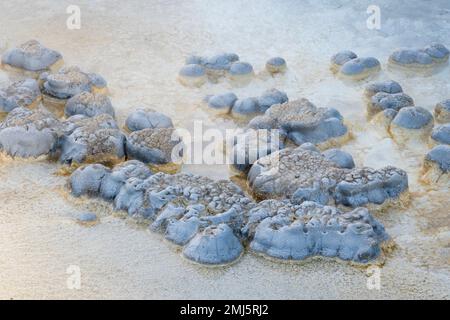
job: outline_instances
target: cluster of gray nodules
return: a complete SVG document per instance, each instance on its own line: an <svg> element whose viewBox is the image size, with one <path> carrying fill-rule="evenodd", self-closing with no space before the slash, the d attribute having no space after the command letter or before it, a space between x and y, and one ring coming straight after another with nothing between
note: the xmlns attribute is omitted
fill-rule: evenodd
<svg viewBox="0 0 450 320"><path fill-rule="evenodd" d="M408 95L404 93L402 88L398 82L391 80L387 80L389 81L375 82L370 84L366 87L364 92L365 96L369 101L367 108L367 113L369 117L371 117L381 112L383 112L389 109L389 113L397 113L400 109L414 105L414 100Z"/></svg>
<svg viewBox="0 0 450 320"><path fill-rule="evenodd" d="M6 88L4 89L0 89L0 112L9 112L14 109L20 107L29 107L35 103L40 99L41 95L40 89L37 81L33 79L26 79L24 80L16 81Z"/></svg>
<svg viewBox="0 0 450 320"><path fill-rule="evenodd" d="M330 140L342 138L348 134L348 130L343 121L342 115L335 108L318 108L306 99L300 99L279 104L276 104L267 109L263 116L257 116L250 121L247 128L252 129L279 130L280 134L298 146L309 141L314 144L321 144L330 142Z"/></svg>
<svg viewBox="0 0 450 320"><path fill-rule="evenodd" d="M450 168L450 146L448 145L437 145L426 154L425 160L437 164L442 172L442 173L446 174L449 172Z"/></svg>
<svg viewBox="0 0 450 320"><path fill-rule="evenodd" d="M223 53L210 57L206 57L191 55L186 58L185 65L179 72L179 76L183 78L205 78L207 75L213 78L217 78L228 74L232 77L236 77L250 75L254 73L252 65L246 62L239 61L239 55L232 53Z"/></svg>
<svg viewBox="0 0 450 320"><path fill-rule="evenodd" d="M93 93L89 92L82 92L69 99L66 103L64 111L66 118L75 115L83 115L89 117L93 117L102 114L107 114L115 118L115 113L114 109L110 100L106 95Z"/></svg>
<svg viewBox="0 0 450 320"><path fill-rule="evenodd" d="M404 67L410 67L414 68L421 67L432 67L438 64L444 63L448 61L450 55L450 51L442 44L438 43L432 43L432 44L421 49L405 49L397 50L392 53L389 58L389 62L394 65L398 65Z"/></svg>
<svg viewBox="0 0 450 320"><path fill-rule="evenodd" d="M331 57L331 70L336 73L339 73L339 75L349 78L357 80L363 79L369 76L373 73L378 72L381 68L380 62L376 58L370 57L359 58L354 52L348 50L344 50L337 53Z"/></svg>
<svg viewBox="0 0 450 320"><path fill-rule="evenodd" d="M171 118L162 113L156 111L150 108L141 107L132 112L127 118L125 124L127 129L131 132L149 128L151 129L162 128L172 128L173 124Z"/></svg>
<svg viewBox="0 0 450 320"><path fill-rule="evenodd" d="M83 92L94 92L96 88L100 90L106 88L107 84L105 79L99 75L94 73L86 73L76 66L64 67L55 73L45 72L40 75L40 80L42 84L41 89L42 92L52 97L59 99L68 99Z"/></svg>
<svg viewBox="0 0 450 320"><path fill-rule="evenodd" d="M32 110L18 106L9 113L4 121L0 123L0 148L9 155L27 158L48 155L58 158L63 163L105 162L105 163L121 161L126 157L156 164L171 162L171 153L175 143L172 139L173 128L149 128L133 132L128 137L120 131L116 122L111 115L104 113L91 117L81 114L76 114L62 121L58 120L52 113L42 107Z"/></svg>
<svg viewBox="0 0 450 320"><path fill-rule="evenodd" d="M372 205L381 205L388 201L397 201L404 192L408 191L408 178L405 171L391 166L376 170L371 168L349 168L351 163L348 155L344 154L339 157L335 156L340 153L323 154L309 147L305 148L301 146L294 149L288 148L275 152L256 161L252 166L248 174L247 181L249 186L256 197L261 199L291 197L294 202L313 201L323 204L342 205L352 207Z"/></svg>
<svg viewBox="0 0 450 320"><path fill-rule="evenodd" d="M382 225L373 218L364 207L345 213L335 208L311 202L295 204L289 200L269 200L257 203L248 198L239 187L227 180L215 181L206 177L183 173L173 175L162 173L153 174L143 163L136 161L127 161L111 169L98 164L94 164L79 168L71 175L69 183L73 195L78 197L84 195L101 198L112 202L115 210L124 211L130 216L148 223L151 231L162 233L167 240L182 247L183 256L192 261L207 265L220 265L232 263L242 255L247 244L251 251L281 260L301 260L314 256L334 257L360 263L366 263L380 256L382 243L388 239Z"/></svg>
<svg viewBox="0 0 450 320"><path fill-rule="evenodd" d="M250 97L239 99L234 93L230 92L222 94L209 96L205 97L205 102L207 102L208 106L214 113L221 114L230 114L237 118L250 118L263 113L273 105L287 102L288 100L287 94L274 88L265 91L258 97Z"/></svg>
<svg viewBox="0 0 450 320"><path fill-rule="evenodd" d="M2 63L22 70L37 72L47 70L53 65L62 59L62 55L58 52L47 48L37 41L35 40L31 40L26 42L17 48L14 48L5 52L2 56Z"/></svg>

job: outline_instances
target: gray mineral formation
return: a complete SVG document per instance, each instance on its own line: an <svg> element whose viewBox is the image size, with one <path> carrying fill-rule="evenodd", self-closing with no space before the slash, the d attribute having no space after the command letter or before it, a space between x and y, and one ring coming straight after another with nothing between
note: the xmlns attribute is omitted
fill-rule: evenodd
<svg viewBox="0 0 450 320"><path fill-rule="evenodd" d="M42 44L35 40L30 40L16 48L9 50L2 55L2 64L26 71L39 72L50 70L53 66L62 61L62 56L59 52L46 48Z"/></svg>
<svg viewBox="0 0 450 320"><path fill-rule="evenodd" d="M72 194L77 197L85 195L114 201L114 210L124 210L131 217L148 222L152 231L160 233L169 241L182 247L183 256L192 261L206 265L222 265L234 262L243 254L245 245L249 243L252 251L282 260L299 260L318 255L362 263L366 263L375 259L381 254L381 243L388 239L383 226L373 219L365 208L358 208L346 214L337 209L310 202L296 203L289 200L268 200L257 204L249 199L238 186L227 180L215 181L206 177L183 173L173 175L162 173L151 174L143 163L136 161L130 161L116 166L112 170L99 164L93 164L81 167L72 173L69 183Z"/></svg>
<svg viewBox="0 0 450 320"><path fill-rule="evenodd" d="M172 128L173 124L171 118L162 113L156 111L150 108L138 108L134 111L127 117L125 125L128 130L132 132L148 128L152 129L159 128Z"/></svg>
<svg viewBox="0 0 450 320"><path fill-rule="evenodd" d="M173 128L156 128L154 129L148 128L132 132L128 137L126 143L126 151L128 157L139 160L146 163L159 164L164 164L178 161L178 157L182 154L176 154L177 159L174 159L174 155L172 154L176 148L181 142L181 138L176 134L176 130Z"/></svg>
<svg viewBox="0 0 450 320"><path fill-rule="evenodd" d="M76 66L68 67L61 68L57 73L45 73L41 74L40 79L42 83L42 87L41 89L44 94L57 99L68 99L82 92L92 92L92 93L104 91L107 85L105 80L99 75L92 73L86 73Z"/></svg>
<svg viewBox="0 0 450 320"><path fill-rule="evenodd" d="M49 154L56 148L58 139L61 132L61 125L58 119L49 111L42 107L32 110L21 107L17 107L10 112L4 121L0 123L0 149L9 155L27 158L30 157L36 157Z"/></svg>
<svg viewBox="0 0 450 320"><path fill-rule="evenodd" d="M255 252L276 259L297 261L316 256L331 257L337 257L344 260L360 263L366 263L379 257L382 251L382 244L389 239L382 225L370 215L366 208L358 208L345 213L334 207L323 206L314 202L304 202L300 205L294 205L288 201L267 200L258 204L249 214L249 225L246 226L247 230L252 230L250 235L252 239L250 245L250 249Z"/></svg>
<svg viewBox="0 0 450 320"><path fill-rule="evenodd" d="M248 174L248 184L255 196L263 199L292 197L293 201L299 203L306 201L314 201L324 204L333 204L353 207L364 206L376 206L395 201L401 201L401 197L408 189L408 179L405 171L392 167L387 167L377 170L369 168L363 168L347 169L339 167L338 163L328 159L322 154L299 147L295 149L287 148L271 154L256 161L251 168Z"/></svg>
<svg viewBox="0 0 450 320"><path fill-rule="evenodd" d="M41 97L41 93L37 81L33 79L26 79L15 82L5 89L4 90L0 89L0 112L9 112L15 108L22 107L33 107L40 101Z"/></svg>
<svg viewBox="0 0 450 320"><path fill-rule="evenodd" d="M294 143L298 145L308 142L313 143L325 148L326 147L338 144L348 138L348 130L344 123L341 115L337 110L330 108L318 108L306 99L302 99L274 105L267 110L264 115L253 118L247 127L254 129L279 129L282 135L284 135Z"/></svg>
<svg viewBox="0 0 450 320"><path fill-rule="evenodd" d="M63 123L64 129L64 134L61 138L59 143L61 148L60 155L60 161L63 163L87 163L91 162L110 163L115 163L124 159L125 155L125 135L119 130L115 121L109 114L101 114L92 118L80 115L76 115L69 118Z"/></svg>
<svg viewBox="0 0 450 320"><path fill-rule="evenodd" d="M105 95L101 94L97 94L89 92L81 92L68 100L66 104L64 112L65 116L69 117L75 115L83 115L89 117L93 117L102 114L107 114L115 118L115 112L111 102L109 98Z"/></svg>

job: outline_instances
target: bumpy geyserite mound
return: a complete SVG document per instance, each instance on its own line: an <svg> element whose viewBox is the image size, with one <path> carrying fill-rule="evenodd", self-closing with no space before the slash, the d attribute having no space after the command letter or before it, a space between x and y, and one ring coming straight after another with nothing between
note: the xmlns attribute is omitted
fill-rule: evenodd
<svg viewBox="0 0 450 320"><path fill-rule="evenodd" d="M277 259L297 261L315 256L334 257L360 263L366 263L380 256L383 243L389 239L382 225L372 217L366 208L358 208L345 213L334 207L324 206L310 201L297 205L287 200L265 200L249 211L248 216L248 223L244 226L243 231L251 240L250 245L251 250L269 257Z"/></svg>
<svg viewBox="0 0 450 320"><path fill-rule="evenodd" d="M60 161L64 163L74 163L95 162L106 163L113 162L113 163L121 161L125 156L125 135L119 130L117 125L113 118L107 114L101 114L94 117L88 117L80 115L76 115L69 118L63 123L64 129L64 134L61 138L59 144L61 150Z"/></svg>
<svg viewBox="0 0 450 320"><path fill-rule="evenodd" d="M337 164L327 159L318 152L307 150L300 147L295 149L287 148L271 154L256 161L251 168L248 175L248 183L256 197L264 199L292 197L294 202L315 201L324 204L333 204L354 207L362 206L387 204L394 201L402 201L402 197L408 191L408 183L407 174L403 170L392 167L387 167L377 170L369 168L361 168L351 169L339 168Z"/></svg>
<svg viewBox="0 0 450 320"><path fill-rule="evenodd" d="M306 99L302 99L274 105L266 111L264 115L253 118L249 123L248 128L257 129L279 129L281 134L284 135L294 143L298 145L308 142L313 143L323 148L338 144L349 138L349 133L347 128L343 122L343 118L337 110L330 108L318 108Z"/></svg>
<svg viewBox="0 0 450 320"><path fill-rule="evenodd" d="M146 163L159 164L165 164L178 161L181 154L172 154L179 143L181 143L181 138L176 135L176 130L173 128L148 128L132 132L128 137L126 141L126 151L129 158L140 160Z"/></svg>
<svg viewBox="0 0 450 320"><path fill-rule="evenodd" d="M243 254L245 243L250 242L253 251L281 259L298 260L314 255L320 255L365 263L379 257L381 243L388 238L382 226L372 218L366 209L360 208L345 214L335 208L309 203L297 205L287 200L271 200L256 204L244 195L241 189L229 181L214 181L206 177L183 173L173 175L158 173L153 175L146 169L144 164L137 161L130 161L110 169L102 165L94 164L79 168L72 175L69 182L73 196L87 195L101 197L108 201L113 200L115 210L124 210L131 216L149 222L151 231L163 233L167 240L184 247L182 253L188 260L208 265L219 265L233 262ZM293 234L289 243L271 242L266 236L272 228L271 218L279 218L282 214L292 220L304 221L306 229L310 231L310 237L305 239L305 233ZM285 251L287 245L296 251L307 250L307 254L303 255L279 254ZM335 230L339 231L334 238ZM104 194L104 190L112 191Z"/></svg>
<svg viewBox="0 0 450 320"><path fill-rule="evenodd" d="M101 93L106 89L107 82L99 75L94 73L86 73L76 66L68 67L61 68L57 73L45 73L41 74L40 79L42 85L41 89L44 94L56 99L68 99L82 92Z"/></svg>
<svg viewBox="0 0 450 320"><path fill-rule="evenodd" d="M31 108L35 106L41 99L41 93L37 81L33 79L26 79L15 82L5 89L3 90L0 89L0 112L9 112L15 108L20 107L27 107Z"/></svg>
<svg viewBox="0 0 450 320"><path fill-rule="evenodd" d="M127 116L126 123L125 122L126 129L132 132L148 128L152 129L159 128L172 128L173 124L171 118L164 114L156 111L150 108L138 108Z"/></svg>
<svg viewBox="0 0 450 320"><path fill-rule="evenodd" d="M27 158L30 157L36 157L49 154L56 148L58 139L61 134L61 124L57 118L49 111L42 107L32 110L23 107L19 107L12 110L8 115L4 121L0 123L0 148L9 155Z"/></svg>
<svg viewBox="0 0 450 320"><path fill-rule="evenodd" d="M422 181L429 183L435 183L446 187L450 186L450 180L449 176L450 166L450 145L437 145L427 153L424 159L422 169Z"/></svg>
<svg viewBox="0 0 450 320"><path fill-rule="evenodd" d="M33 72L37 73L49 70L58 64L62 61L62 56L59 52L45 48L42 44L35 40L30 40L21 45L17 48L14 48L4 53L2 57L2 64L21 70Z"/></svg>
<svg viewBox="0 0 450 320"><path fill-rule="evenodd" d="M432 68L440 64L444 63L448 61L450 55L450 51L443 45L438 43L432 43L432 44L422 49L402 49L394 51L389 58L389 62L391 65L398 66L405 68L414 69L421 69Z"/></svg>
<svg viewBox="0 0 450 320"><path fill-rule="evenodd" d="M153 221L152 230L166 233L168 239L178 244L187 244L185 256L194 261L207 264L222 264L231 262L238 258L243 250L239 237L239 231L242 226L243 212L255 205L237 186L226 180L216 181L204 177L187 174L170 175L162 173L158 173L141 180L138 176L142 173L135 169L134 173L128 174L127 179L114 199L114 205L117 210L126 210L130 216ZM72 174L70 184L74 195L79 196L83 194L104 196L106 200L110 200L110 194L106 195L102 192L105 183L110 183L110 177L112 173L107 167L96 165L91 165L77 170ZM222 250L212 250L218 245Z"/></svg>
<svg viewBox="0 0 450 320"><path fill-rule="evenodd" d="M89 117L93 117L102 114L108 114L114 118L115 117L115 113L114 109L110 100L106 95L100 94L95 94L88 92L81 92L68 100L65 107L64 113L68 117L75 115L83 115Z"/></svg>

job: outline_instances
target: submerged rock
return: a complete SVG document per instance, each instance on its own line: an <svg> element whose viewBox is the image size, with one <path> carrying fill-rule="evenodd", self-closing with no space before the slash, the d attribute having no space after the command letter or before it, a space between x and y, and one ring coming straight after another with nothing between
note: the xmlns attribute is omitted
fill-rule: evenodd
<svg viewBox="0 0 450 320"><path fill-rule="evenodd" d="M442 101L435 106L434 113L435 118L436 122L443 123L445 123L450 122L450 98L446 100Z"/></svg>
<svg viewBox="0 0 450 320"><path fill-rule="evenodd" d="M277 129L295 144L300 145L306 142L310 142L318 145L324 148L338 144L343 140L348 139L348 130L343 122L343 118L337 110L329 108L318 108L306 99L302 99L274 105L267 110L264 115L253 118L247 127L254 129Z"/></svg>
<svg viewBox="0 0 450 320"><path fill-rule="evenodd" d="M127 129L132 132L148 128L152 129L159 128L172 128L173 124L171 118L162 113L156 111L150 108L138 108L127 117L125 125Z"/></svg>
<svg viewBox="0 0 450 320"><path fill-rule="evenodd" d="M288 97L286 93L278 90L274 88L272 88L262 93L262 95L257 98L261 114L262 113L266 112L271 106L278 104L282 104L288 102Z"/></svg>
<svg viewBox="0 0 450 320"><path fill-rule="evenodd" d="M276 259L299 261L313 256L334 257L359 263L367 263L379 257L382 251L382 244L390 239L383 226L364 208L358 208L345 213L334 207L325 206L312 202L305 202L300 205L293 205L288 201L267 200L262 202L249 213L251 220L253 215L260 217L266 215L262 212L267 211L267 216L254 229L253 239L250 244L251 251ZM274 201L278 207L273 211Z"/></svg>
<svg viewBox="0 0 450 320"><path fill-rule="evenodd" d="M16 81L4 90L0 90L0 112L9 112L15 108L22 107L26 107L31 108L37 105L37 104L41 99L41 93L37 81L33 79L26 79L24 80Z"/></svg>
<svg viewBox="0 0 450 320"><path fill-rule="evenodd" d="M228 70L230 78L233 80L240 80L247 79L253 75L254 73L252 65L246 62L244 62L236 61L231 64L229 70Z"/></svg>
<svg viewBox="0 0 450 320"><path fill-rule="evenodd" d="M78 223L84 225L88 226L96 224L98 222L98 218L96 214L88 212L87 212L79 215L78 214L77 221Z"/></svg>
<svg viewBox="0 0 450 320"><path fill-rule="evenodd" d="M422 49L403 49L394 51L389 58L389 63L394 66L398 66L409 69L417 69L432 68L440 64L447 62L450 54L449 50L443 45L438 43L434 43Z"/></svg>
<svg viewBox="0 0 450 320"><path fill-rule="evenodd" d="M274 58L270 58L266 63L266 69L269 73L273 74L277 73L281 73L285 71L287 67L286 60L281 57L272 57Z"/></svg>
<svg viewBox="0 0 450 320"><path fill-rule="evenodd" d="M203 85L206 81L207 80L206 71L204 67L200 65L196 64L187 64L180 70L178 75L178 79L180 83L186 86L193 86L195 87Z"/></svg>
<svg viewBox="0 0 450 320"><path fill-rule="evenodd" d="M207 102L208 104L209 110L218 115L228 114L236 101L238 99L236 95L232 92L228 92L223 94L214 95L210 97L209 98Z"/></svg>
<svg viewBox="0 0 450 320"><path fill-rule="evenodd" d="M378 113L383 111L387 109L392 109L398 112L401 109L405 107L409 107L414 105L414 100L410 96L406 94L401 92L392 94L383 92L379 92L372 96L367 108L367 113L369 117L372 117Z"/></svg>
<svg viewBox="0 0 450 320"><path fill-rule="evenodd" d="M261 113L260 111L260 107L258 103L258 99L253 97L249 97L242 99L238 99L234 104L231 110L232 115L236 118L241 119L250 119L256 116Z"/></svg>
<svg viewBox="0 0 450 320"><path fill-rule="evenodd" d="M37 157L43 155L47 155L53 151L57 146L57 142L61 132L61 125L58 119L49 111L42 107L32 110L21 107L17 107L10 112L4 121L0 123L0 149L9 155L15 157L15 156L27 158L30 157Z"/></svg>
<svg viewBox="0 0 450 320"><path fill-rule="evenodd" d="M422 171L422 180L427 183L434 183L441 184L444 186L449 186L450 184L449 174L450 166L450 145L438 145L428 152L424 160Z"/></svg>
<svg viewBox="0 0 450 320"><path fill-rule="evenodd" d="M132 132L126 140L126 150L128 157L139 160L146 163L159 164L164 164L173 162L177 162L173 158L172 151L173 153L175 147L181 143L181 138L176 134L176 130L173 128L156 128L154 129L148 128ZM179 157L182 155L178 153L174 156Z"/></svg>
<svg viewBox="0 0 450 320"><path fill-rule="evenodd" d="M51 97L58 99L68 99L82 92L101 93L106 90L107 83L101 76L93 73L86 73L76 66L68 67L61 68L57 73L42 73L40 79L42 83L42 92Z"/></svg>
<svg viewBox="0 0 450 320"><path fill-rule="evenodd" d="M80 115L76 115L69 118L63 123L64 127L64 134L60 141L61 152L59 157L61 162L66 163L88 163L92 162L109 163L115 163L121 161L125 156L125 135L119 130L115 121L109 114L101 114L94 117L88 117Z"/></svg>
<svg viewBox="0 0 450 320"><path fill-rule="evenodd" d="M222 94L214 95L205 97L204 101L208 103L208 109L214 113L220 115L228 114L231 110L231 115L238 119L244 119L242 120L250 119L264 112L273 105L287 102L288 100L287 94L274 88L272 88L263 92L260 97L251 97L240 99L233 93L229 92Z"/></svg>
<svg viewBox="0 0 450 320"><path fill-rule="evenodd" d="M343 64L339 70L339 74L342 78L354 80L361 80L366 78L380 71L381 69L381 65L379 61L375 58L371 57L365 58L358 58L350 60Z"/></svg>
<svg viewBox="0 0 450 320"><path fill-rule="evenodd" d="M446 123L448 124L439 125L434 127L431 134L431 140L433 144L445 144L450 145L450 123Z"/></svg>
<svg viewBox="0 0 450 320"><path fill-rule="evenodd" d="M75 115L83 115L89 117L93 117L102 114L107 114L115 118L115 112L111 102L109 98L105 95L101 94L97 94L89 92L83 92L74 96L67 101L65 108L65 115L68 117Z"/></svg>
<svg viewBox="0 0 450 320"><path fill-rule="evenodd" d="M423 140L425 138L429 137L431 131L434 123L432 114L424 108L415 106L417 107L405 107L400 110L392 121L390 127L390 132L396 142L400 143L404 143L411 141Z"/></svg>
<svg viewBox="0 0 450 320"><path fill-rule="evenodd" d="M330 68L334 73L337 73L344 64L349 61L357 58L357 54L353 52L348 50L343 50L333 55L330 60L331 65Z"/></svg>
<svg viewBox="0 0 450 320"><path fill-rule="evenodd" d="M386 81L376 82L372 83L365 87L365 89L364 93L365 97L369 99L371 98L378 93L383 92L383 93L392 94L402 93L403 91L402 87L401 86L398 82L392 80L388 80Z"/></svg>
<svg viewBox="0 0 450 320"><path fill-rule="evenodd" d="M46 48L39 42L35 40L30 40L21 45L17 48L14 48L5 52L2 56L2 64L25 71L38 72L49 71L60 63L62 62L62 56L59 52Z"/></svg>
<svg viewBox="0 0 450 320"><path fill-rule="evenodd" d="M295 203L312 200L324 204L328 203L353 207L370 205L374 207L391 202L402 201L401 197L408 189L408 179L405 171L392 167L387 167L377 170L369 168L362 168L350 169L340 168L338 164L327 159L319 153L299 147L295 149L288 148L273 153L256 161L251 168L248 175L248 184L255 196L262 199L291 197Z"/></svg>

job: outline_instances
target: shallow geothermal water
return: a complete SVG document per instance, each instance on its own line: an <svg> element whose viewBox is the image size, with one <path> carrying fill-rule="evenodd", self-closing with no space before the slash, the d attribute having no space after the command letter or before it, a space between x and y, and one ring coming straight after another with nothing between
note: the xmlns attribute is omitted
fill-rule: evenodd
<svg viewBox="0 0 450 320"><path fill-rule="evenodd" d="M45 161L0 158L0 298L236 298L251 299L274 298L450 298L450 221L448 188L425 186L418 183L419 171L427 146L419 144L402 149L367 124L362 91L367 82L344 83L329 71L329 56L340 50L349 49L361 56L374 56L381 61L383 70L375 79L392 79L398 81L417 104L431 110L438 101L450 98L450 66L430 77L408 77L388 70L386 64L389 54L398 47L422 47L434 41L450 46L450 4L448 0L418 1L378 1L381 11L381 30L368 30L366 9L373 1L270 1L168 1L106 0L90 1L40 0L32 1L0 1L0 51L33 38L62 53L66 64L101 74L107 79L112 101L121 124L137 106L148 105L169 115L178 127L192 128L194 120L202 120L205 126L224 129L237 127L235 121L209 115L199 103L205 95L232 90L240 97L255 96L272 87L285 91L291 99L306 97L318 106L336 107L344 116L356 137L342 148L352 153L358 166L366 165L377 168L390 164L406 170L409 176L413 202L408 208L388 211L377 215L398 246L381 269L381 290L368 290L366 270L330 260L312 260L296 265L271 262L248 253L237 263L226 268L214 269L194 265L181 258L178 250L164 242L161 236L151 233L127 220L112 216L102 203L76 201L64 192L65 177L56 175L59 165ZM193 89L183 87L175 80L187 54L209 55L224 51L236 52L243 60L253 64L257 76L248 86L234 88L227 80ZM259 75L267 58L280 55L286 59L289 68L285 75L267 78ZM226 178L230 175L226 166L189 165L181 169L218 178ZM71 4L79 5L82 13L81 30L68 30L66 8ZM87 208L100 215L100 223L90 229L75 223L75 216ZM72 265L81 267L81 289L68 289L66 269ZM0 87L14 80L0 70Z"/></svg>

